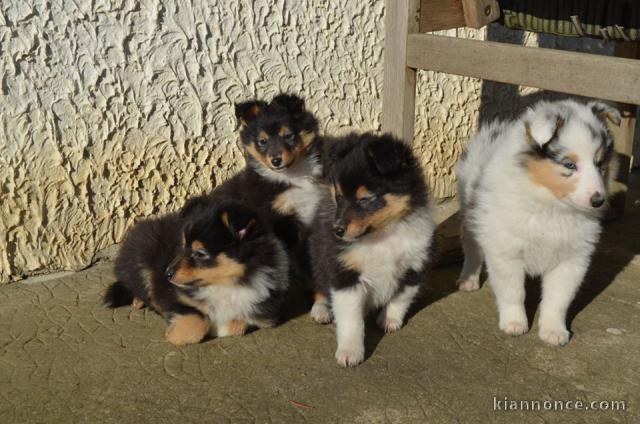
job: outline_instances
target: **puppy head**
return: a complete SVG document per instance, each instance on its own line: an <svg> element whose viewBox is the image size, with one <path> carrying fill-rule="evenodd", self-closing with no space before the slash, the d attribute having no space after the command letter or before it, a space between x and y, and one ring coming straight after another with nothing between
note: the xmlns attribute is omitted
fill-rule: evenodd
<svg viewBox="0 0 640 424"><path fill-rule="evenodd" d="M378 136L371 134L356 135L352 134L336 141L329 147L330 151L326 156L328 180L332 182L332 192L336 208L333 231L337 237L348 242L354 241L368 234L377 232L406 216L413 208L421 204L426 204L426 189L421 171L411 151L405 144L389 135Z"/></svg>
<svg viewBox="0 0 640 424"><path fill-rule="evenodd" d="M524 157L523 165L531 181L536 185L545 188L544 192L573 207L583 210L594 210L600 208L605 202L606 193L605 184L614 152L612 138L606 122L620 124L620 116L616 109L599 102L592 102L585 105L571 100L551 103L541 101L524 115L524 129L529 145Z"/></svg>
<svg viewBox="0 0 640 424"><path fill-rule="evenodd" d="M236 104L236 114L241 126L240 138L243 146L250 159L256 164L277 172L284 172L302 159L315 140L318 124L314 116L305 109L304 101L298 96L286 94L280 94L269 103L255 101Z"/></svg>
<svg viewBox="0 0 640 424"><path fill-rule="evenodd" d="M202 287L209 285L235 285L247 274L247 268L244 260L248 243L261 235L264 231L256 214L251 210L241 205L232 203L216 207L206 207L197 203L183 214L185 222L183 229L183 246L182 251L167 268L166 275L170 282L179 286Z"/></svg>

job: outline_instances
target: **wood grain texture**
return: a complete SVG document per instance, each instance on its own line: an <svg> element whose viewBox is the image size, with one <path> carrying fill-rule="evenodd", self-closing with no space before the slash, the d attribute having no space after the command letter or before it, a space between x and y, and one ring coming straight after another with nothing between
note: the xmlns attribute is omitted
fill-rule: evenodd
<svg viewBox="0 0 640 424"><path fill-rule="evenodd" d="M427 32L454 28L465 27L465 17L463 7L463 0L422 0L420 7L420 17L419 32Z"/></svg>
<svg viewBox="0 0 640 424"><path fill-rule="evenodd" d="M495 0L462 0L462 4L465 24L468 27L477 28L481 28L494 21L500 17L500 8L498 2Z"/></svg>
<svg viewBox="0 0 640 424"><path fill-rule="evenodd" d="M418 22L419 0L386 0L384 69L383 96L382 128L384 132L389 132L409 143L413 142L414 131L415 105L416 70L407 67L407 34L418 31Z"/></svg>
<svg viewBox="0 0 640 424"><path fill-rule="evenodd" d="M494 42L463 39L425 34L409 34L407 45L407 65L413 68L437 71L544 89L626 103L640 104L640 61L629 59L547 49L517 46Z"/></svg>

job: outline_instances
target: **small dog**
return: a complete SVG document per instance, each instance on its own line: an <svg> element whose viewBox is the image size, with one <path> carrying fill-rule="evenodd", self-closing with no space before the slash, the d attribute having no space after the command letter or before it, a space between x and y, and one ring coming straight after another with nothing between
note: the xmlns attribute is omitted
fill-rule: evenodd
<svg viewBox="0 0 640 424"><path fill-rule="evenodd" d="M434 231L434 226L428 206L427 191L422 172L410 149L406 145L389 135L353 134L340 139L325 142L323 156L326 179L331 182L331 193L327 190L313 225L310 238L312 269L317 292L310 316L319 323L328 323L335 317L337 332L336 359L341 366L355 366L364 359L364 317L372 308L381 308L377 322L384 331L391 332L400 329L406 314L424 278Z"/></svg>
<svg viewBox="0 0 640 424"><path fill-rule="evenodd" d="M170 214L160 218L144 220L130 230L117 257L115 270L118 281L109 288L104 299L105 306L113 308L130 304L135 307L150 306L170 323L165 334L167 341L175 345L197 344L210 334L220 337L244 334L250 326L264 328L276 325L288 286L288 258L282 243L272 232L265 221L253 210L239 203L225 203L215 206L207 199L201 197L190 200L179 214Z"/></svg>
<svg viewBox="0 0 640 424"><path fill-rule="evenodd" d="M240 125L240 139L248 164L240 173L216 188L210 195L214 201L237 200L258 210L270 220L277 236L284 242L290 256L292 280L308 280L310 276L310 267L307 248L307 233L316 211L321 194L317 181L322 172L319 154L318 124L316 118L305 107L304 101L295 95L281 94L268 103L261 100L238 103L235 107L235 113Z"/></svg>
<svg viewBox="0 0 640 424"><path fill-rule="evenodd" d="M525 295L525 274L542 277L542 297L539 320L539 338L553 346L567 344L570 335L566 328L566 313L585 275L601 229L599 220L606 198L606 182L613 171L613 143L606 120L620 124L620 114L614 109L600 102L582 104L572 100L554 102L538 102L515 121L505 123L495 122L481 129L473 139L458 166L459 193L463 219L463 246L465 259L458 286L461 291L478 290L482 264L486 262L489 280L497 301L500 329L510 335L522 335L529 327L524 305Z"/></svg>

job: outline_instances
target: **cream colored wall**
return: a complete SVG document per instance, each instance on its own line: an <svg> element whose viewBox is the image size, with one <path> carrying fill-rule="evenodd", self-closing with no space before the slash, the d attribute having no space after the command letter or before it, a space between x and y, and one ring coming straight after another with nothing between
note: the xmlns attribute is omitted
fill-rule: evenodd
<svg viewBox="0 0 640 424"><path fill-rule="evenodd" d="M324 132L339 133L352 129L375 130L380 128L384 1L299 0L168 0L70 1L3 0L0 6L0 236L0 283L35 273L88 266L98 251L122 240L127 228L139 217L177 209L187 196L206 191L230 176L244 164L237 147L233 102L258 96L269 98L282 90L302 94L320 121ZM418 85L416 150L422 158L435 196L446 197L455 194L453 166L477 121L482 87L477 80L422 73ZM484 38L485 31L459 30L458 35Z"/></svg>

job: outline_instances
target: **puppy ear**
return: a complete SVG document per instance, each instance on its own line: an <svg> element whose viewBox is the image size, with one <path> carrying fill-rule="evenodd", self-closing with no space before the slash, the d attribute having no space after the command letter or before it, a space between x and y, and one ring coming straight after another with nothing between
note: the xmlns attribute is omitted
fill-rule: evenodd
<svg viewBox="0 0 640 424"><path fill-rule="evenodd" d="M606 121L607 120L617 126L620 126L622 117L618 109L605 103L597 101L590 101L587 105L595 115L602 119Z"/></svg>
<svg viewBox="0 0 640 424"><path fill-rule="evenodd" d="M279 106L284 108L292 113L302 113L305 109L305 103L303 99L295 95L287 94L280 94L273 98L271 103Z"/></svg>
<svg viewBox="0 0 640 424"><path fill-rule="evenodd" d="M220 218L222 222L236 240L244 240L253 234L256 227L257 221L256 217L248 211L241 209L228 208L222 212Z"/></svg>
<svg viewBox="0 0 640 424"><path fill-rule="evenodd" d="M336 164L346 156L353 146L349 139L350 136L337 138L323 137L321 140L321 145L320 149L322 153L321 158L322 163L323 175L326 178L333 174Z"/></svg>
<svg viewBox="0 0 640 424"><path fill-rule="evenodd" d="M400 171L407 164L407 148L399 141L393 138L391 135L386 134L376 138L367 145L366 149L366 153L369 160L382 176L386 176Z"/></svg>
<svg viewBox="0 0 640 424"><path fill-rule="evenodd" d="M555 115L551 116L543 114L537 114L529 121L524 122L528 141L532 144L536 144L542 146L546 144L557 137L558 133L565 123L565 119L559 115Z"/></svg>
<svg viewBox="0 0 640 424"><path fill-rule="evenodd" d="M198 209L205 208L209 203L209 198L206 196L198 196L189 199L181 209L179 214L180 218L184 218L190 214Z"/></svg>
<svg viewBox="0 0 640 424"><path fill-rule="evenodd" d="M256 119L262 111L266 106L266 101L252 101L237 103L235 105L235 115L238 121L242 127L246 126Z"/></svg>

